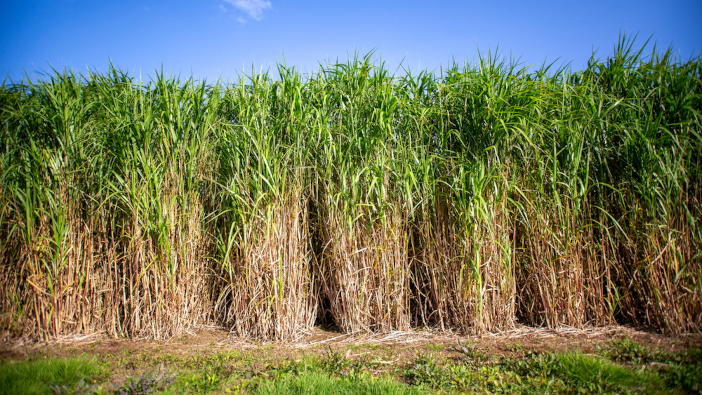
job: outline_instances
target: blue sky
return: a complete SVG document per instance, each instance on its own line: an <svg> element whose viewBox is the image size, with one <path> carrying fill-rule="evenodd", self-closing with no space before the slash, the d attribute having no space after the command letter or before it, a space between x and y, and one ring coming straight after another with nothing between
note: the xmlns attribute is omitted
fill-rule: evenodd
<svg viewBox="0 0 702 395"><path fill-rule="evenodd" d="M637 42L642 44L650 36L665 48L671 44L684 59L702 51L702 1L597 0L583 1L353 1L216 0L182 1L131 0L115 1L86 0L22 1L2 0L0 7L0 73L15 79L21 78L24 70L31 73L51 68L106 71L110 59L119 67L145 79L157 69L210 81L236 79L241 71L250 72L253 66L274 70L276 61L285 61L303 71L316 71L319 62L344 60L355 51L365 53L374 49L392 71L402 62L408 68L436 70L455 59L461 62L474 59L478 50L499 49L501 54L518 56L527 65L538 65L545 61L570 62L576 70L584 67L593 50L600 56L610 55L620 32L639 35Z"/></svg>

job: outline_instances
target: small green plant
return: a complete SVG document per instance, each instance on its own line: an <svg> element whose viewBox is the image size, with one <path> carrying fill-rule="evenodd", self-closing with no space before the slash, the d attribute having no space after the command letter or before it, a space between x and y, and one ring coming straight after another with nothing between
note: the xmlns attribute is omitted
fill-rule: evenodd
<svg viewBox="0 0 702 395"><path fill-rule="evenodd" d="M457 341L457 346L453 346L453 350L461 353L466 356L465 363L470 364L481 364L487 360L487 355L480 351L477 347L477 343L473 341L468 341L464 344L461 344L460 341Z"/></svg>
<svg viewBox="0 0 702 395"><path fill-rule="evenodd" d="M338 351L333 351L330 347L325 358L321 359L320 364L323 370L332 374L339 374L346 371L349 367L349 361L345 357L345 356Z"/></svg>
<svg viewBox="0 0 702 395"><path fill-rule="evenodd" d="M114 392L117 395L136 395L149 394L155 391L159 391L167 388L176 382L176 375L166 372L162 364L158 370L159 371L144 372L141 377L134 379L130 379Z"/></svg>
<svg viewBox="0 0 702 395"><path fill-rule="evenodd" d="M635 364L643 364L648 363L656 359L655 353L648 349L646 346L639 344L628 338L612 341L606 349L604 349L604 355L614 361Z"/></svg>
<svg viewBox="0 0 702 395"><path fill-rule="evenodd" d="M441 351L445 349L445 346L442 344L427 344L425 347L430 350L435 351Z"/></svg>
<svg viewBox="0 0 702 395"><path fill-rule="evenodd" d="M520 352L524 352L524 348L520 342L516 342L511 345L507 347L507 350L514 353Z"/></svg>
<svg viewBox="0 0 702 395"><path fill-rule="evenodd" d="M425 385L431 388L438 388L442 386L446 380L444 368L443 370L436 359L429 355L420 355L417 359L406 368L404 372L404 376L407 382L411 385Z"/></svg>
<svg viewBox="0 0 702 395"><path fill-rule="evenodd" d="M53 395L102 395L111 394L114 392L107 389L101 384L94 384L90 385L86 383L82 378L75 387L66 385L53 385L50 387Z"/></svg>

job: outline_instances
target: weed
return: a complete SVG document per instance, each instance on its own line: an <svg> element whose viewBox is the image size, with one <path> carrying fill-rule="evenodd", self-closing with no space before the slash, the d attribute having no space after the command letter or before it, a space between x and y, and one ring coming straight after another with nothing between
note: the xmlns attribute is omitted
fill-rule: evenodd
<svg viewBox="0 0 702 395"><path fill-rule="evenodd" d="M117 395L134 395L149 394L155 391L159 391L165 389L174 384L176 380L176 374L167 373L162 364L157 371L144 372L139 378L130 379L114 392Z"/></svg>
<svg viewBox="0 0 702 395"><path fill-rule="evenodd" d="M436 351L441 351L445 349L446 348L445 345L441 344L428 344L424 346L429 350Z"/></svg>
<svg viewBox="0 0 702 395"><path fill-rule="evenodd" d="M84 379L81 379L75 387L70 386L66 385L53 385L50 387L53 395L101 395L112 394L112 391L106 389L103 385L95 384L89 385L85 383Z"/></svg>
<svg viewBox="0 0 702 395"><path fill-rule="evenodd" d="M514 353L520 352L524 352L524 348L520 342L516 342L511 345L507 347L507 350Z"/></svg>
<svg viewBox="0 0 702 395"><path fill-rule="evenodd" d="M637 343L628 338L620 340L613 340L606 349L603 350L603 354L614 361L635 364L646 364L656 359L656 354L643 345Z"/></svg>

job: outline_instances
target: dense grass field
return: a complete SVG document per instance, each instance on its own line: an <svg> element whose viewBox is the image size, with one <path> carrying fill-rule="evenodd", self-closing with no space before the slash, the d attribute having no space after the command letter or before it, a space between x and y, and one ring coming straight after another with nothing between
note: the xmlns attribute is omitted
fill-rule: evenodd
<svg viewBox="0 0 702 395"><path fill-rule="evenodd" d="M320 322L332 323L344 332L380 332L430 326L469 334L508 329L518 323L551 327L620 324L649 325L667 333L702 332L702 105L701 58L677 59L673 51L641 46L623 36L610 56L592 59L583 72L549 66L529 68L487 53L473 63L396 77L370 55L322 66L309 76L280 64L275 71L243 75L234 83L207 83L157 74L151 81L138 81L115 67L104 73L47 72L40 81L2 84L0 100L0 327L7 335L40 338L99 331L115 336L164 339L180 335L203 323L223 326L245 337L281 340L295 338Z"/></svg>

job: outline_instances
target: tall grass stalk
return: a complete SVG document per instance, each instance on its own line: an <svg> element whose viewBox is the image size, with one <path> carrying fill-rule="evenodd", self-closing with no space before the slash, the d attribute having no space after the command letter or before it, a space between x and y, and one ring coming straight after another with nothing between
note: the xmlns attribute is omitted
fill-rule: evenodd
<svg viewBox="0 0 702 395"><path fill-rule="evenodd" d="M280 340L297 338L325 319L346 332L384 332L425 325L467 332L503 330L519 322L548 327L626 323L651 325L672 333L702 330L701 135L701 58L677 59L672 52L620 37L612 55L600 59L593 57L584 71L545 64L535 69L492 53L482 53L474 64L453 64L437 73L424 71L395 76L370 54L324 65L306 76L282 63L276 73L254 71L230 84L201 82L158 75L148 82L138 81L114 67L104 74L52 70L35 81L1 85L0 102L0 327L8 334L48 338L64 334L103 331L114 336L165 338L189 332L202 323L221 325L243 336Z"/></svg>

